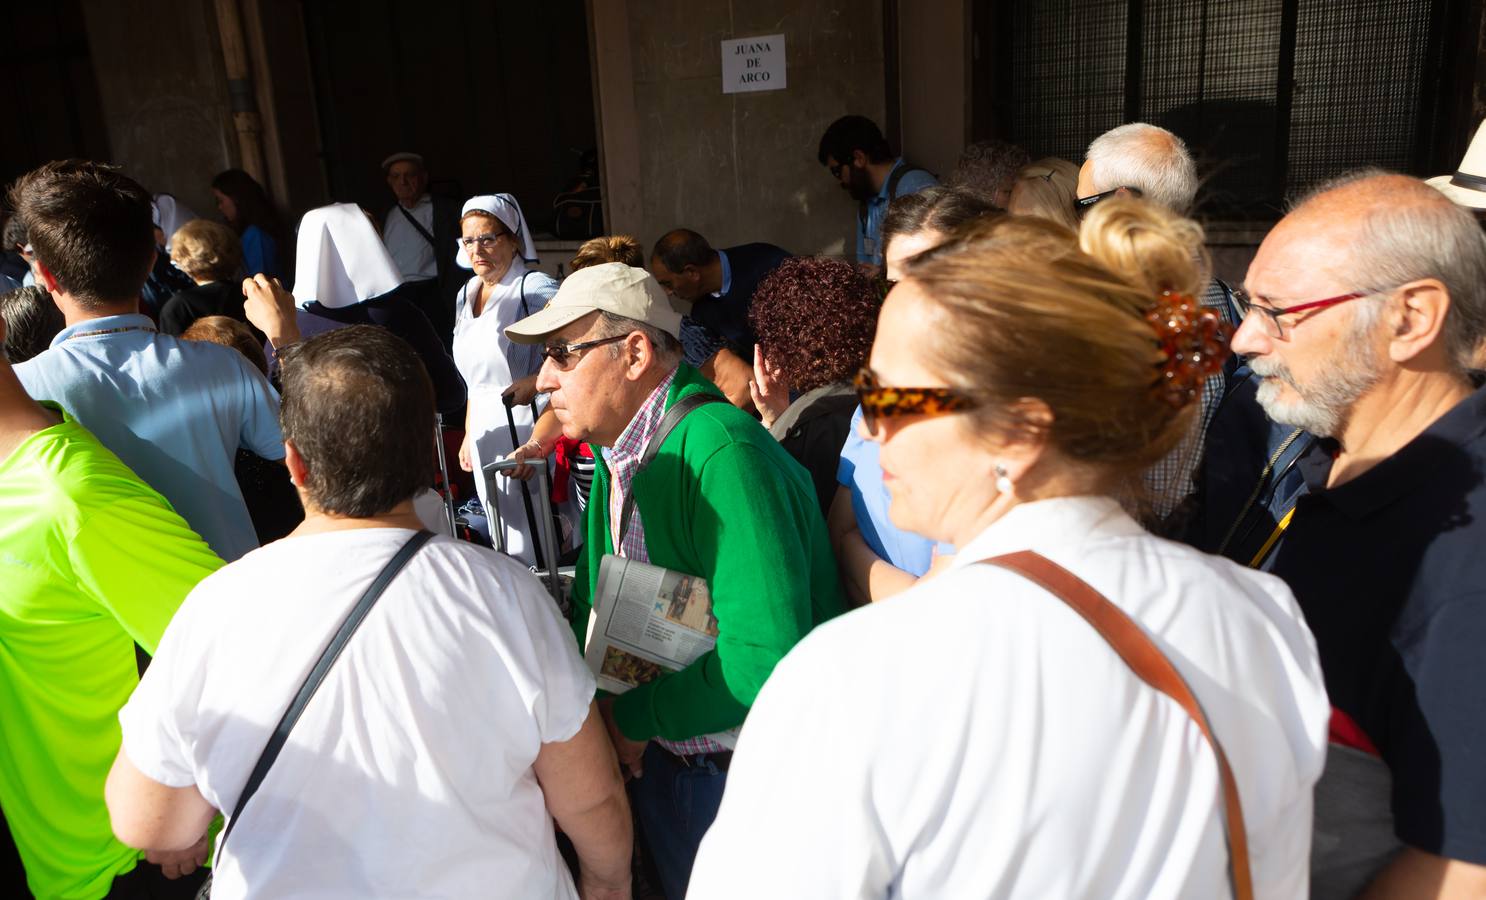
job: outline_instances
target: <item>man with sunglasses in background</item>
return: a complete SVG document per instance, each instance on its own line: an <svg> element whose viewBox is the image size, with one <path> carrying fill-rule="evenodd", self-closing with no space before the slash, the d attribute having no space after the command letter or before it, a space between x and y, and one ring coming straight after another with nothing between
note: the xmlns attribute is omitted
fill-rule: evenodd
<svg viewBox="0 0 1486 900"><path fill-rule="evenodd" d="M1116 196L1138 197L1163 206L1183 216L1191 213L1199 185L1198 170L1183 140L1166 129L1144 123L1130 123L1112 129L1091 142L1079 172L1075 210L1079 216L1103 200ZM1209 378L1203 390L1201 415L1186 440L1148 471L1145 482L1155 517L1165 521L1165 532L1178 531L1192 513L1195 476L1205 451L1206 433L1225 395L1227 379L1238 367L1232 360L1223 372ZM1237 327L1238 318L1230 287L1213 277L1198 301L1221 316L1231 326Z"/></svg>
<svg viewBox="0 0 1486 900"><path fill-rule="evenodd" d="M835 120L822 136L818 150L818 160L838 183L858 204L856 227L856 258L859 265L880 268L883 264L881 234L883 220L892 201L898 197L915 193L936 185L938 181L931 173L892 154L888 143L875 123L863 116L847 115Z"/></svg>
<svg viewBox="0 0 1486 900"><path fill-rule="evenodd" d="M1247 274L1246 316L1231 345L1247 356L1257 382L1257 401L1272 421L1316 436L1296 466L1304 487L1248 561L1287 580L1315 636L1333 710L1328 766L1317 789L1312 886L1320 896L1417 897L1486 896L1486 772L1480 749L1486 737L1486 676L1479 661L1486 642L1486 555L1481 552L1486 511L1486 393L1477 387L1476 354L1486 330L1486 239L1470 214L1415 178L1372 171L1341 178L1301 203L1266 236Z"/></svg>
<svg viewBox="0 0 1486 900"><path fill-rule="evenodd" d="M719 631L715 647L688 666L600 703L623 769L633 780L630 795L668 897L683 897L697 848L720 803L732 753L705 736L739 726L773 666L814 626L844 609L836 566L809 476L750 415L726 402L717 388L681 359L681 317L653 276L621 262L580 269L568 277L545 309L506 328L511 341L543 344L544 362L537 381L567 436L600 448L587 515L585 543L574 584L574 630L583 640L603 555L612 554L700 577L708 584Z"/></svg>

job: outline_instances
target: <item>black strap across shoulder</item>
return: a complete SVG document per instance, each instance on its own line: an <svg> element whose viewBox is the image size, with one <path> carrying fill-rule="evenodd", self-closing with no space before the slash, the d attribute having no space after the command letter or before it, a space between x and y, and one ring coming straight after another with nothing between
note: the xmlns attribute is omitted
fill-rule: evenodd
<svg viewBox="0 0 1486 900"><path fill-rule="evenodd" d="M235 805L231 818L217 843L217 858L251 797L255 794L285 744L292 729L347 643L381 595L407 563L434 535L430 531L420 530L407 541L388 562L362 595L325 648L281 718L260 756Z"/></svg>
<svg viewBox="0 0 1486 900"><path fill-rule="evenodd" d="M899 182L908 174L915 172L924 172L932 175L927 169L905 162L890 173L886 184L889 204L897 198ZM859 216L864 228L867 222L869 202L860 202L859 207Z"/></svg>
<svg viewBox="0 0 1486 900"><path fill-rule="evenodd" d="M663 416L655 432L642 453L636 473L645 469L654 458L668 436L690 412L704 405L716 402L727 402L724 396L704 391L685 396L676 400ZM618 536L614 543L616 550L620 547L628 530L635 504L634 491L632 487L624 498Z"/></svg>
<svg viewBox="0 0 1486 900"><path fill-rule="evenodd" d="M399 203L397 208L407 220L427 242L436 254L439 248L433 235L417 220L415 216Z"/></svg>

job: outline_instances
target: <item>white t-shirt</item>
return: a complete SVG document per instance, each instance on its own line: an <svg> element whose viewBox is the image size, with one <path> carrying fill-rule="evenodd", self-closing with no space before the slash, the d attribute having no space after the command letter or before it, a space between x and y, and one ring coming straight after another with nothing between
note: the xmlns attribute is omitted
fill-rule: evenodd
<svg viewBox="0 0 1486 900"><path fill-rule="evenodd" d="M572 898L576 890L556 851L552 823L531 766L542 744L572 739L587 715L596 686L552 600L520 565L491 551L438 536L420 550L380 597L325 678L233 832L214 873L213 897L463 897L501 895L526 898ZM212 805L229 815L269 736L320 653L366 587L412 532L385 527L287 538L255 551L208 577L189 595L167 630L148 672L121 713L124 751L139 771L168 786L195 785Z"/></svg>
<svg viewBox="0 0 1486 900"><path fill-rule="evenodd" d="M1176 702L1139 681L1097 632L1062 602L1017 574L974 561L1014 550L1033 548L1079 575L1139 622L1174 663L1205 710L1236 775L1246 822L1256 897L1306 898L1313 788L1323 765L1329 710L1315 646L1292 596L1280 580L1148 535L1110 499L1063 498L1018 506L963 549L948 572L887 601L848 614L816 629L779 664L752 707L732 764L720 812L702 844L689 885L693 897L1213 898L1231 896L1217 765L1206 740Z"/></svg>

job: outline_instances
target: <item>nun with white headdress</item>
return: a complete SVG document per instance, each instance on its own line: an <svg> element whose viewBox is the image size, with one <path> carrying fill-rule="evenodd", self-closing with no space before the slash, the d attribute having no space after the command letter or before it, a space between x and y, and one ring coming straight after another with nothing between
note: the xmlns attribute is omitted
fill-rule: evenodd
<svg viewBox="0 0 1486 900"><path fill-rule="evenodd" d="M298 321L302 336L306 338L346 325L371 324L383 326L405 340L419 354L434 386L436 409L445 414L455 413L465 403L465 388L459 374L428 318L408 297L400 274L366 213L355 204L338 203L308 211L300 221L296 251L296 268L293 295L299 308Z"/></svg>
<svg viewBox="0 0 1486 900"><path fill-rule="evenodd" d="M170 252L173 236L186 223L199 218L191 209L168 193L154 194L152 202L152 216L155 229L156 258L152 269L141 292L145 311L158 321L159 315L166 302L177 293L195 288L196 282L172 263Z"/></svg>
<svg viewBox="0 0 1486 900"><path fill-rule="evenodd" d="M457 295L453 349L455 361L469 388L465 441L458 454L462 469L477 473L476 486L493 529L497 510L505 529L505 547L510 554L531 564L535 561L519 482L501 478L494 486L497 496L491 498L483 478L478 476L482 466L503 457L528 438L533 424L529 406L517 403L511 411L518 429L515 443L510 438L503 393L515 383L534 378L542 362L538 346L512 343L503 332L507 326L543 308L557 291L557 281L531 267L538 258L529 227L515 198L507 193L476 196L465 203L461 213L457 263L474 273Z"/></svg>

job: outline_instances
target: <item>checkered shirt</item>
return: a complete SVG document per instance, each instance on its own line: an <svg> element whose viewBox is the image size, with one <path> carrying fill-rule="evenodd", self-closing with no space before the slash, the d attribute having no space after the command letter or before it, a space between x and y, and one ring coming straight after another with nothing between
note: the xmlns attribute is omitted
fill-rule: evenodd
<svg viewBox="0 0 1486 900"><path fill-rule="evenodd" d="M1224 396L1227 376L1221 371L1206 379L1202 390L1200 415L1193 417L1191 428L1179 445L1145 472L1144 481L1155 514L1162 519L1174 512L1195 488L1194 476L1204 454L1206 432ZM1208 285L1200 301L1201 305L1215 311L1227 322L1236 328L1239 323L1228 299L1227 291L1219 279L1213 279Z"/></svg>
<svg viewBox="0 0 1486 900"><path fill-rule="evenodd" d="M619 535L624 498L628 495L644 451L658 428L665 411L665 400L675 376L674 370L654 390L607 454L607 461L612 476L609 501L610 533L615 539ZM649 562L641 517L637 504L631 514L629 529L622 542L614 548L618 556L641 562ZM727 749L704 736L677 741L656 738L657 743L670 752L679 756L720 752Z"/></svg>

